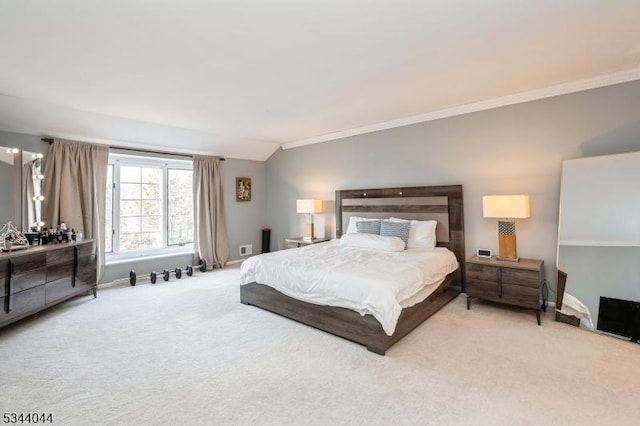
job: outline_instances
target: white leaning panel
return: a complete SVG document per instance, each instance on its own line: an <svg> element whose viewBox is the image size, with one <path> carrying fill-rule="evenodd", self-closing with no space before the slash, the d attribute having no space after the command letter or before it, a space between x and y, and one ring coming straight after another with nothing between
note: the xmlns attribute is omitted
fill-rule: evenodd
<svg viewBox="0 0 640 426"><path fill-rule="evenodd" d="M640 152L629 153L568 160L563 162L560 204L559 239L560 245L627 246L635 246L640 240Z"/></svg>

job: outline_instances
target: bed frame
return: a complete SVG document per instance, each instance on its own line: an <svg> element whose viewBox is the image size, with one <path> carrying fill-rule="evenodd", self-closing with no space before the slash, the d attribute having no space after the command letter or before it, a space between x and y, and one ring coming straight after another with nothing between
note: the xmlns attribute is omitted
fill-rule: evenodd
<svg viewBox="0 0 640 426"><path fill-rule="evenodd" d="M437 220L437 244L454 252L460 264L460 268L446 277L445 281L424 301L402 311L393 336L387 335L378 321L371 315L363 315L346 308L317 305L293 299L266 285L253 283L240 286L241 303L256 306L366 346L371 351L384 356L386 350L463 291L465 286L465 259L462 185L430 186L336 191L336 239L345 232L351 216L382 218L394 217L423 220Z"/></svg>

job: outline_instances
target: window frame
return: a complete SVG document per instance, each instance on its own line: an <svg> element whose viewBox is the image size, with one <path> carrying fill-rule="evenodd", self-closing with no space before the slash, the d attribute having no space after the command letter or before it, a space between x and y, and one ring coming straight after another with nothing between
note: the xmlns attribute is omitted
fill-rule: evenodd
<svg viewBox="0 0 640 426"><path fill-rule="evenodd" d="M112 216L111 245L112 251L106 253L107 264L127 259L160 257L170 254L182 254L193 253L193 242L181 244L175 244L169 245L168 200L168 187L169 183L168 174L169 169L189 170L193 171L192 161L143 155L125 154L110 152L108 161L108 165L113 167L112 200ZM154 249L145 249L133 251L120 252L120 182L121 166L144 167L152 167L161 169L160 198L160 223L162 247ZM106 234L105 239L110 237Z"/></svg>

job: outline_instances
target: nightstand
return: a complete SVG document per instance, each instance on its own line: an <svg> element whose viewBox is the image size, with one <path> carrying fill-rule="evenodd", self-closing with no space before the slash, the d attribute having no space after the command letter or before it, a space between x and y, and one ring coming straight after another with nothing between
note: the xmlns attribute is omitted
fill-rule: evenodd
<svg viewBox="0 0 640 426"><path fill-rule="evenodd" d="M543 261L534 259L522 259L518 262L502 261L495 258L483 258L474 256L466 261L467 281L466 285L467 301L467 309L470 309L470 301L472 297L536 310L537 324L541 325L540 313L541 309L540 293L543 279Z"/></svg>
<svg viewBox="0 0 640 426"><path fill-rule="evenodd" d="M285 239L285 245L290 246L294 246L299 247L318 243L325 242L330 240L330 238L323 238L325 237L320 238L320 237L309 240L302 237L293 237Z"/></svg>

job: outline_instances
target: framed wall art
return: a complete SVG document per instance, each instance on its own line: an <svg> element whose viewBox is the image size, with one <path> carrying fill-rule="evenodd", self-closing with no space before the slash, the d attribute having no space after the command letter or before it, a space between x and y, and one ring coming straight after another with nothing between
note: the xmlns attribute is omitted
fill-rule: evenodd
<svg viewBox="0 0 640 426"><path fill-rule="evenodd" d="M236 201L251 201L251 178L247 177L236 177Z"/></svg>

